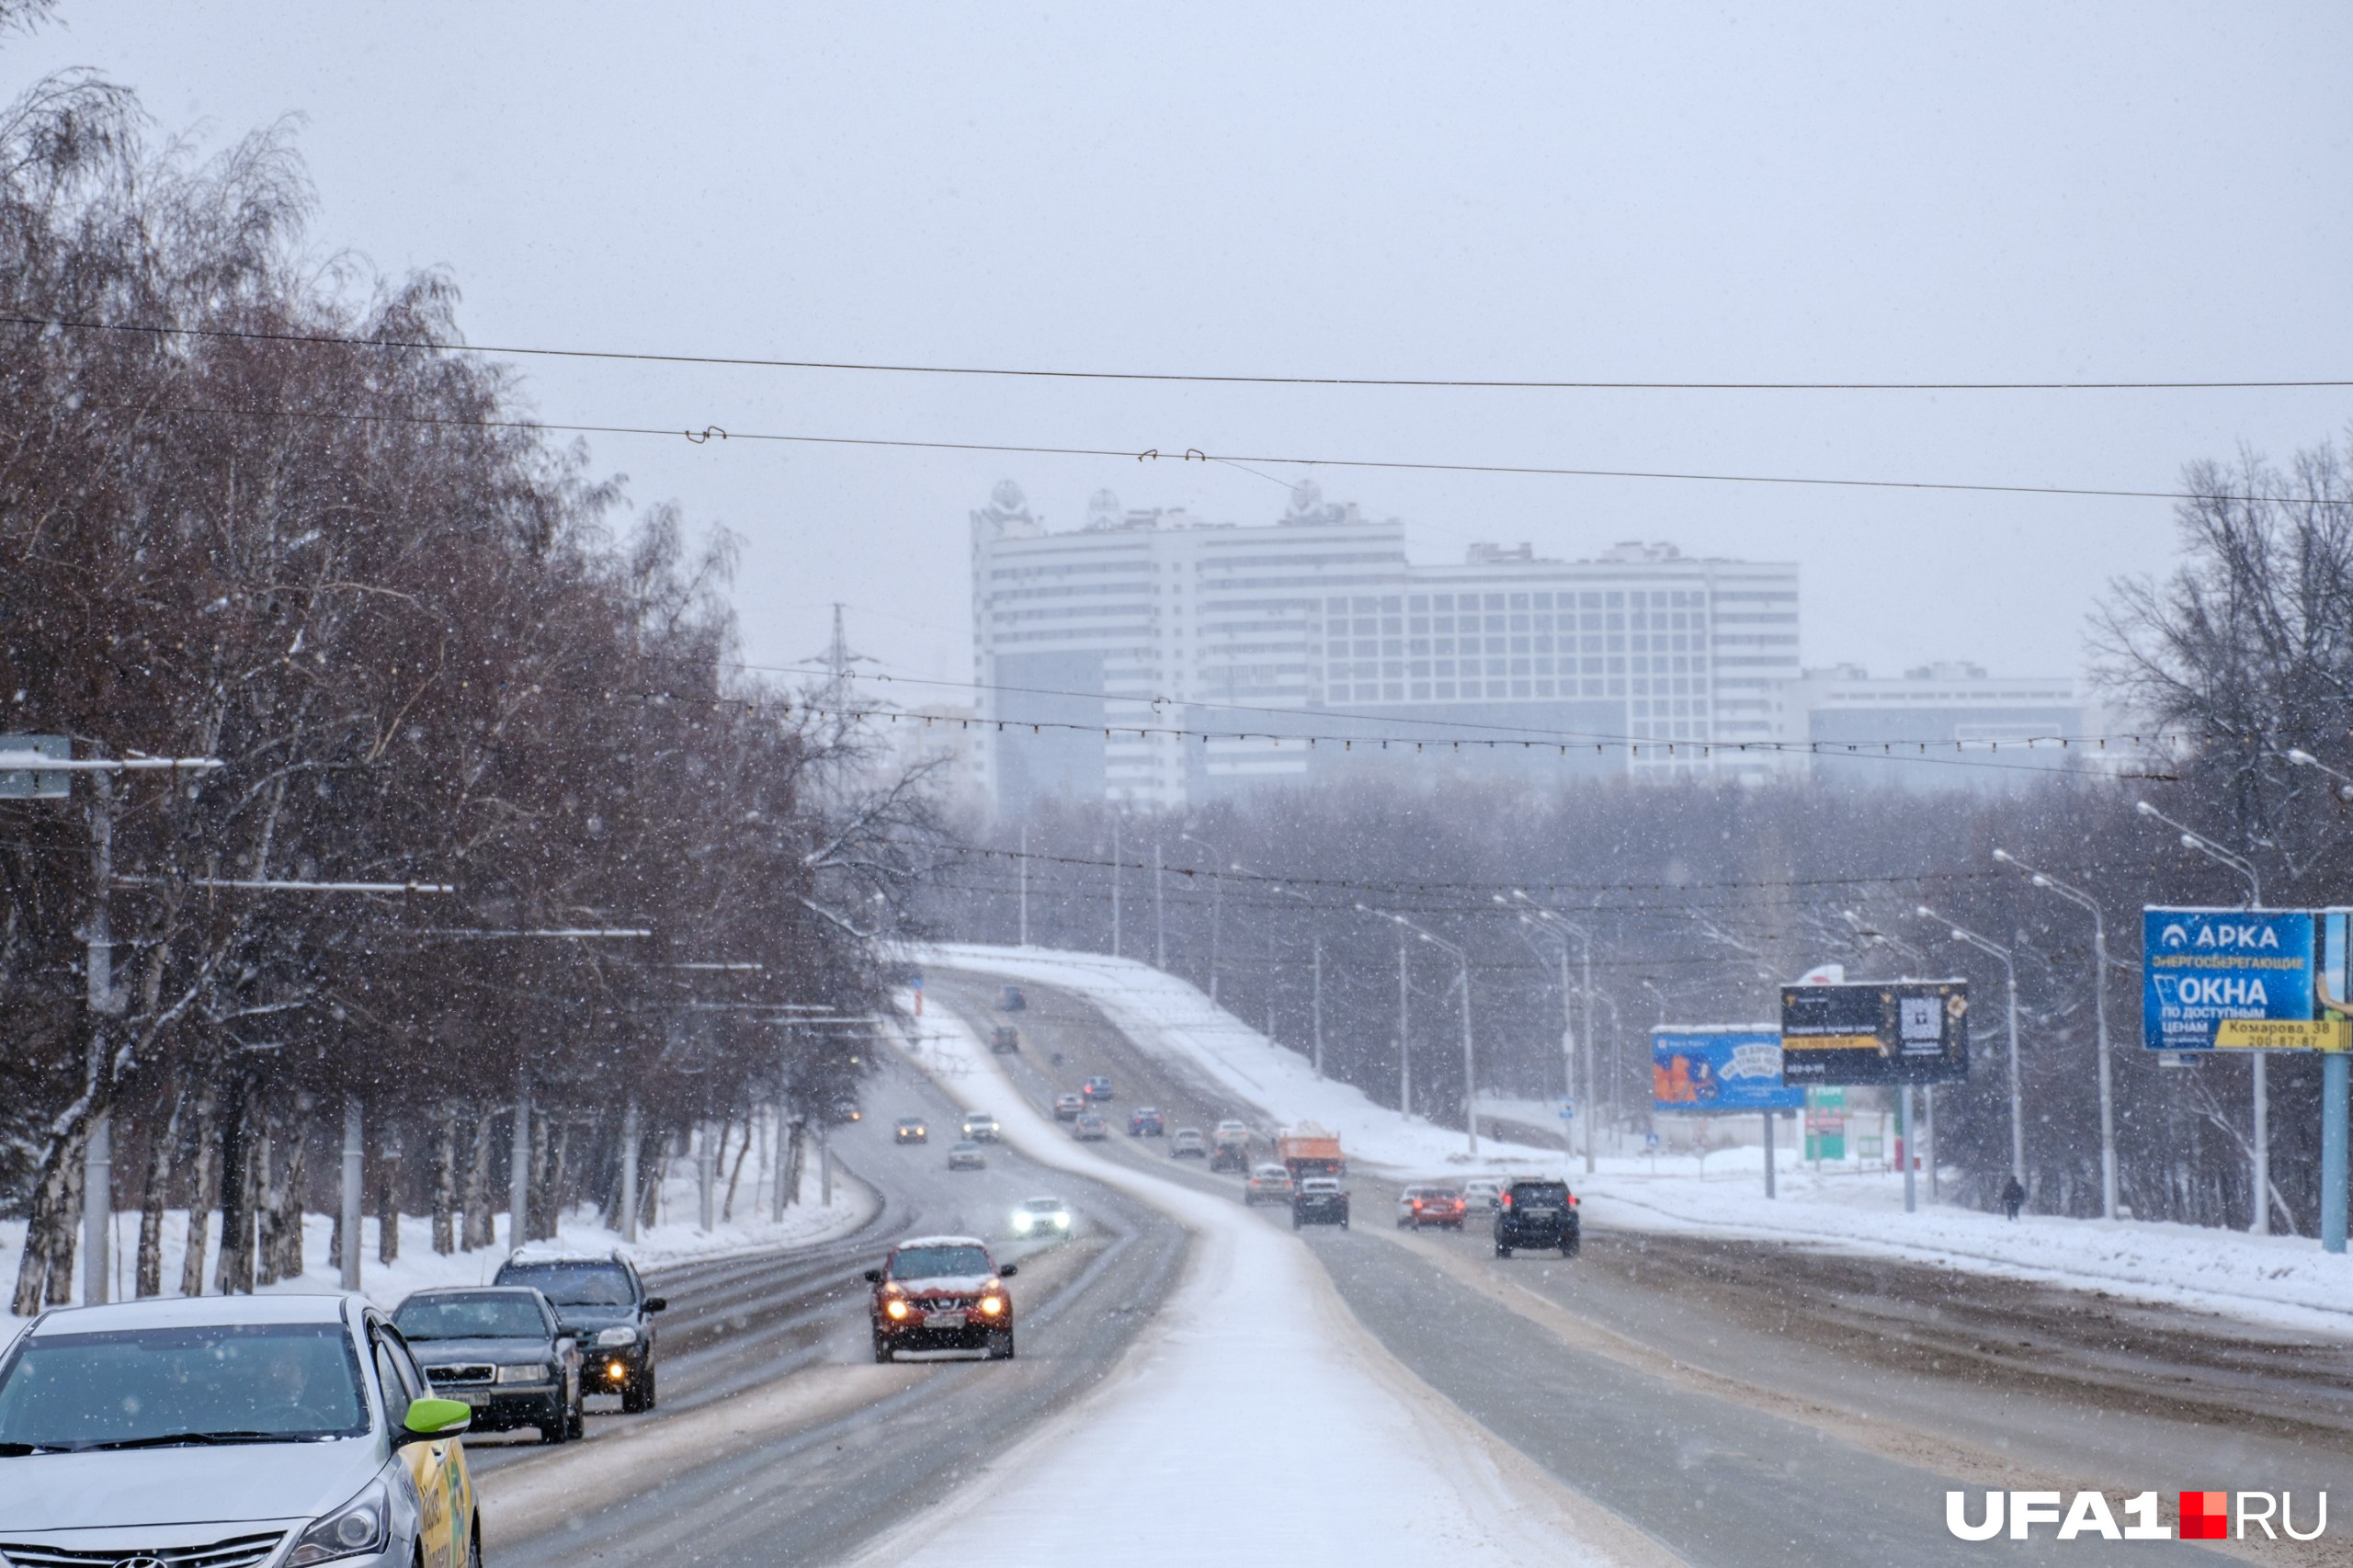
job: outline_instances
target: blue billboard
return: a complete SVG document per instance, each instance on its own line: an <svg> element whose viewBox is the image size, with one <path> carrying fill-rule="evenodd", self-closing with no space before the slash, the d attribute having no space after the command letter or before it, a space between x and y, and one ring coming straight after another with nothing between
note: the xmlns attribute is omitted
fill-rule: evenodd
<svg viewBox="0 0 2353 1568"><path fill-rule="evenodd" d="M2329 1028L2318 1023L2315 991L2315 915L2310 911L2260 911L2151 907L2144 909L2143 1042L2147 1049L2172 1051L2225 1049L2313 1049Z"/></svg>
<svg viewBox="0 0 2353 1568"><path fill-rule="evenodd" d="M1771 1025L1745 1027L1660 1028L1654 1031L1654 1109L1662 1112L1764 1112L1803 1107L1805 1090L1783 1084L1781 1036Z"/></svg>

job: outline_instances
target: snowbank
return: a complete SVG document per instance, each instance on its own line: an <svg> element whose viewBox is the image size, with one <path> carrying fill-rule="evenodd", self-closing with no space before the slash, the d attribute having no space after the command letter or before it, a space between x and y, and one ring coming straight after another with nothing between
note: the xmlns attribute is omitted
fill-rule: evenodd
<svg viewBox="0 0 2353 1568"><path fill-rule="evenodd" d="M696 1223L699 1203L692 1159L672 1160L656 1201L657 1224L641 1229L639 1241L625 1247L641 1267L654 1268L691 1258L767 1251L810 1244L853 1232L874 1213L877 1200L870 1190L837 1168L833 1205L819 1205L819 1178L813 1159L806 1165L795 1204L788 1206L781 1221L742 1218L704 1232ZM377 1262L380 1225L372 1216L363 1222L361 1291L378 1304L390 1308L414 1290L430 1286L486 1283L506 1256L507 1215L494 1215L494 1244L442 1256L432 1252L430 1217L403 1216L398 1259L389 1265ZM339 1290L339 1271L329 1249L334 1221L327 1214L304 1215L303 1274L262 1289L267 1292L301 1293ZM140 1215L119 1211L114 1217L112 1300L131 1297ZM598 1224L594 1211L582 1207L561 1220L557 1244L597 1251L624 1246L619 1233ZM164 1294L176 1296L188 1238L188 1213L175 1210L165 1214L162 1254ZM22 1252L25 1223L0 1221L0 1291L13 1288ZM737 1213L767 1209L749 1186L737 1193ZM208 1259L217 1258L219 1218L209 1215ZM0 1344L8 1326L22 1322L0 1309ZM74 1304L82 1301L80 1260L76 1257Z"/></svg>
<svg viewBox="0 0 2353 1568"><path fill-rule="evenodd" d="M1762 1195L1762 1149L1752 1145L1709 1153L1604 1157L1590 1177L1574 1166L1590 1222L1599 1226L1771 1239L1811 1248L1868 1254L2215 1312L2303 1331L2353 1334L2353 1255L2325 1255L2315 1239L2245 1234L2179 1224L2027 1217L2011 1223L1995 1215L1927 1203L1924 1184L1917 1213L1903 1213L1901 1175L1848 1162L1816 1173L1788 1147L1777 1152L1778 1200ZM1316 1078L1304 1061L1211 1004L1196 987L1137 961L1043 949L945 944L929 950L926 962L1060 986L1086 997L1142 1049L1207 1076L1275 1121L1316 1120L1338 1131L1350 1157L1404 1177L1561 1168L1562 1151L1483 1140L1478 1163L1467 1160L1461 1133L1409 1119L1346 1085ZM1510 1101L1485 1108L1522 1116L1532 1107Z"/></svg>
<svg viewBox="0 0 2353 1568"><path fill-rule="evenodd" d="M897 1568L1088 1565L1105 1562L1192 1568L1207 1554L1315 1568L1384 1568L1405 1563L1570 1565L1608 1561L1586 1542L1607 1524L1400 1369L1356 1323L1306 1249L1240 1207L1154 1177L1076 1144L1021 1099L977 1040L957 1021L937 1016L910 1024L909 1052L958 1099L995 1108L1006 1141L1032 1160L1119 1187L1176 1217L1196 1234L1192 1267L1138 1347L1098 1392L992 1464L926 1518L882 1540L857 1561Z"/></svg>

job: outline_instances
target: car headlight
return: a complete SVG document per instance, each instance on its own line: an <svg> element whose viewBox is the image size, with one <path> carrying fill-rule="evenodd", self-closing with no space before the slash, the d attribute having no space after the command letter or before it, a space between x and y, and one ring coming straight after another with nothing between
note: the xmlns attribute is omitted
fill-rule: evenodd
<svg viewBox="0 0 2353 1568"><path fill-rule="evenodd" d="M910 1308L904 1300L893 1299L886 1302L884 1309L886 1314L893 1320L903 1320L909 1315Z"/></svg>
<svg viewBox="0 0 2353 1568"><path fill-rule="evenodd" d="M1003 1297L995 1295L988 1295L982 1298L979 1304L980 1309L983 1315L993 1317L1001 1315L1005 1309L1006 1303Z"/></svg>
<svg viewBox="0 0 2353 1568"><path fill-rule="evenodd" d="M617 1382L624 1380L627 1375L627 1369L624 1363L619 1360L613 1360L608 1362L605 1369L605 1375L608 1381Z"/></svg>
<svg viewBox="0 0 2353 1568"><path fill-rule="evenodd" d="M363 1554L382 1552L389 1540L388 1493L382 1482L373 1482L340 1508L318 1520L302 1531L286 1562L288 1568L296 1568Z"/></svg>
<svg viewBox="0 0 2353 1568"><path fill-rule="evenodd" d="M601 1346L629 1346L635 1343L637 1335L633 1328L623 1324L605 1329L597 1335L595 1343Z"/></svg>
<svg viewBox="0 0 2353 1568"><path fill-rule="evenodd" d="M1057 1229L1068 1230L1071 1222L1071 1217L1066 1213L1056 1213L1053 1218L1053 1221Z"/></svg>
<svg viewBox="0 0 2353 1568"><path fill-rule="evenodd" d="M1013 1228L1018 1232L1028 1232L1034 1223L1033 1216L1026 1212L1017 1212L1012 1219Z"/></svg>
<svg viewBox="0 0 2353 1568"><path fill-rule="evenodd" d="M528 1364L498 1365L494 1381L498 1383L518 1383L548 1381L556 1374L551 1363L536 1362Z"/></svg>

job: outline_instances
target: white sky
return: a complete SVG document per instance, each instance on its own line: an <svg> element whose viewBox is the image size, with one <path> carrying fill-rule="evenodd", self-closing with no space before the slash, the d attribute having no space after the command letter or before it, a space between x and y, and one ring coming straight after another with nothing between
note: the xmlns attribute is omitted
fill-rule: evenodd
<svg viewBox="0 0 2353 1568"><path fill-rule="evenodd" d="M84 62L137 87L162 128L216 143L291 112L322 199L313 241L391 270L447 266L473 341L806 358L1262 373L1717 381L2353 378L2353 8L2336 5L1844 6L913 6L68 3L63 24L0 46L0 84ZM2186 459L2305 446L2343 430L2353 403L2345 392L1768 394L1180 388L531 363L536 407L550 420L1055 445L2167 489ZM2175 538L2165 503L1324 471L1324 493L1406 520L1419 559L1453 559L1474 538L1574 556L1635 536L1704 552L1801 562L1807 663L1972 657L2006 675L2075 670L2087 608L2113 574L2163 569ZM1057 526L1076 525L1091 491L1254 523L1281 509L1278 485L1223 467L602 437L596 462L747 540L738 595L752 660L801 660L826 641L827 600L849 601L853 642L907 675L968 676L967 512L1009 474Z"/></svg>

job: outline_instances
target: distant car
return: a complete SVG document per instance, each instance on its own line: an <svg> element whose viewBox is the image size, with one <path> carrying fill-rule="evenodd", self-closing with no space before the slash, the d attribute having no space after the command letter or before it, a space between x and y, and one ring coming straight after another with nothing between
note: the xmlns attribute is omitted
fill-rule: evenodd
<svg viewBox="0 0 2353 1568"><path fill-rule="evenodd" d="M1108 1122L1100 1114L1089 1111L1075 1117L1073 1134L1074 1141L1103 1141L1108 1139Z"/></svg>
<svg viewBox="0 0 2353 1568"><path fill-rule="evenodd" d="M657 1399L657 1334L654 1317L666 1310L666 1298L650 1293L633 1264L617 1249L599 1254L533 1243L512 1254L492 1280L495 1286L520 1285L538 1289L552 1304L565 1331L578 1339L584 1360L584 1393L619 1394L624 1414L655 1409Z"/></svg>
<svg viewBox="0 0 2353 1568"><path fill-rule="evenodd" d="M1250 1135L1246 1124L1236 1119L1228 1119L1218 1121L1213 1130L1212 1136L1219 1141L1233 1140L1239 1142L1247 1142Z"/></svg>
<svg viewBox="0 0 2353 1568"><path fill-rule="evenodd" d="M920 1144L927 1142L927 1124L924 1119L916 1117L900 1118L894 1125L894 1142L901 1144Z"/></svg>
<svg viewBox="0 0 2353 1568"><path fill-rule="evenodd" d="M1019 1050L1019 1030L1009 1024L994 1027L991 1036L991 1051L997 1054L1017 1053Z"/></svg>
<svg viewBox="0 0 2353 1568"><path fill-rule="evenodd" d="M881 1267L865 1271L864 1278L872 1287L870 1308L874 1358L887 1364L901 1351L959 1349L983 1351L987 1359L1009 1359L1015 1357L1014 1304L1002 1281L1017 1274L1017 1265L996 1266L980 1238L952 1235L909 1238L895 1244Z"/></svg>
<svg viewBox="0 0 2353 1568"><path fill-rule="evenodd" d="M1013 1212L1010 1218L1011 1230L1018 1237L1049 1236L1066 1236L1072 1229L1073 1216L1064 1201L1053 1197L1038 1197L1026 1199Z"/></svg>
<svg viewBox="0 0 2353 1568"><path fill-rule="evenodd" d="M1009 1012L1026 1010L1026 997L1020 987L1010 984L1001 986L999 996L999 1009Z"/></svg>
<svg viewBox="0 0 2353 1568"><path fill-rule="evenodd" d="M47 1311L17 1331L0 1362L0 1529L8 1561L21 1564L336 1562L347 1568L478 1562L474 1483L461 1436L472 1420L465 1403L437 1397L397 1329L361 1297L322 1294L166 1298Z"/></svg>
<svg viewBox="0 0 2353 1568"><path fill-rule="evenodd" d="M1183 1128L1176 1131L1170 1141L1169 1153L1172 1158L1180 1157L1206 1158L1209 1151L1207 1142L1198 1128Z"/></svg>
<svg viewBox="0 0 2353 1568"><path fill-rule="evenodd" d="M1469 1212L1489 1213L1498 1206L1505 1183L1495 1179L1475 1178L1463 1184L1462 1194Z"/></svg>
<svg viewBox="0 0 2353 1568"><path fill-rule="evenodd" d="M835 1119L837 1123L854 1123L862 1120L862 1109L855 1101L844 1100L836 1103L835 1109Z"/></svg>
<svg viewBox="0 0 2353 1568"><path fill-rule="evenodd" d="M392 1322L420 1362L436 1395L467 1403L478 1432L535 1426L543 1444L559 1444L584 1435L580 1357L576 1339L563 1331L554 1308L538 1290L527 1286L432 1288L411 1293L392 1313Z"/></svg>
<svg viewBox="0 0 2353 1568"><path fill-rule="evenodd" d="M1211 1146L1209 1157L1209 1168L1213 1172L1246 1173L1250 1167L1250 1134L1245 1124L1230 1119L1218 1123L1211 1136Z"/></svg>
<svg viewBox="0 0 2353 1568"><path fill-rule="evenodd" d="M966 1139L978 1142L994 1142L999 1141L1000 1128L995 1117L983 1112L970 1112L963 1117L961 1124L962 1136Z"/></svg>
<svg viewBox="0 0 2353 1568"><path fill-rule="evenodd" d="M1288 1168L1279 1164L1265 1164L1251 1171L1245 1181L1244 1200L1248 1207L1264 1202L1289 1203L1293 1195L1293 1182Z"/></svg>
<svg viewBox="0 0 2353 1568"><path fill-rule="evenodd" d="M1401 1190L1397 1202L1396 1221L1399 1227L1418 1230L1432 1225L1460 1231L1464 1227L1468 1206L1461 1192L1452 1187L1431 1186L1411 1186Z"/></svg>
<svg viewBox="0 0 2353 1568"><path fill-rule="evenodd" d="M1563 1181L1519 1178L1506 1187L1494 1216L1494 1244L1496 1257L1510 1257L1515 1248L1558 1248L1563 1257L1574 1257L1581 1248L1581 1227L1577 1199Z"/></svg>
<svg viewBox="0 0 2353 1568"><path fill-rule="evenodd" d="M1308 1176L1299 1181L1291 1200L1291 1212L1294 1231L1307 1224L1334 1224L1346 1229L1349 1224L1349 1196L1336 1176Z"/></svg>
<svg viewBox="0 0 2353 1568"><path fill-rule="evenodd" d="M1107 1103L1115 1097L1111 1079L1106 1075L1095 1075L1086 1079L1081 1090L1089 1103Z"/></svg>
<svg viewBox="0 0 2353 1568"><path fill-rule="evenodd" d="M1165 1123L1161 1112L1154 1107L1138 1107L1131 1112L1128 1126L1129 1135L1132 1137L1165 1135Z"/></svg>
<svg viewBox="0 0 2353 1568"><path fill-rule="evenodd" d="M1076 1093L1064 1093L1056 1096L1053 1104L1054 1114L1057 1120L1074 1120L1086 1110L1086 1102L1083 1095Z"/></svg>
<svg viewBox="0 0 2353 1568"><path fill-rule="evenodd" d="M948 1158L948 1168L951 1171L985 1169L986 1161L980 1145L977 1142L966 1140L958 1142L951 1145Z"/></svg>

